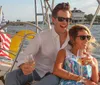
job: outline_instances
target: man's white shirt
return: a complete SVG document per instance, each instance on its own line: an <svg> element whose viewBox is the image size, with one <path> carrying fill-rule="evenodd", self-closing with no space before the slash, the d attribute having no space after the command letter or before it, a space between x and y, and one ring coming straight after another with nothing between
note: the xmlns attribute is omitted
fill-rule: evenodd
<svg viewBox="0 0 100 85"><path fill-rule="evenodd" d="M57 56L57 54L59 50L64 48L67 47L69 39L69 34L66 39L66 40L62 46L63 47L60 47L60 43L59 36L55 31L54 29L46 29L48 30L44 30L44 31L37 34L34 39L30 40L29 44L25 49L24 51L19 54L17 61L18 61L17 65L19 66L23 63L25 63L25 57L28 55L32 54L35 59L35 63L36 63L35 69L40 76L41 77L43 77L47 72L51 72L52 74L54 64Z"/></svg>

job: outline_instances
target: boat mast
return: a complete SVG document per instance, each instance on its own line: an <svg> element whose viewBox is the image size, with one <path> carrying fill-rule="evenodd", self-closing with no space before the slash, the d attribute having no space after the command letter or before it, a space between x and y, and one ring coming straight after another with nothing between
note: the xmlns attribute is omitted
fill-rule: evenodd
<svg viewBox="0 0 100 85"><path fill-rule="evenodd" d="M38 8L36 0L35 1L34 5L35 3L35 23L38 27L38 16L41 15L43 16L43 23L47 24L49 29L51 29L51 23L50 14L49 13L52 12L52 9L54 6L54 0L52 0L52 8L51 5L49 4L49 0L40 0L42 11L42 13L37 13L37 8ZM37 28L36 31L37 32L38 32ZM49 11L50 9L50 12Z"/></svg>

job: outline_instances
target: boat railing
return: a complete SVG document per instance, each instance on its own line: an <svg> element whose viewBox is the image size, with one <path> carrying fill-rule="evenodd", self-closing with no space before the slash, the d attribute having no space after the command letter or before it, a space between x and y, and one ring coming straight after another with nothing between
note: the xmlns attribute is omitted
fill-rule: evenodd
<svg viewBox="0 0 100 85"><path fill-rule="evenodd" d="M30 36L35 36L35 34L34 34L28 33L30 34L26 34L23 38L23 39L20 44L19 48L16 54L15 53L15 57L14 62L10 70L11 71L12 71L14 66L17 61L18 56L21 51L23 51L23 46L26 39Z"/></svg>
<svg viewBox="0 0 100 85"><path fill-rule="evenodd" d="M14 25L18 26L18 25L22 24L25 25L23 24L28 25L35 27L39 30L42 31L42 29L36 25L32 23L26 22L10 22L0 28L0 30L1 30L7 27L8 26L13 26ZM16 35L22 38L21 41L20 45L19 43L19 48L18 53L17 56L18 55L21 49L26 38L28 38L28 36L35 36L35 34L37 33L33 32L36 33L34 34L31 32L27 33L26 33L22 36L23 35ZM2 50L4 50L9 53L15 56L17 54L14 54L16 53L10 50L6 50L2 48L0 48ZM0 32L1 33L6 34L10 34L7 32ZM25 29L23 30L27 30L24 32L28 32L27 31L28 30L30 29ZM12 35L11 39L14 37ZM19 32L21 30L20 28ZM12 34L15 35L17 34ZM8 29L9 28L7 28L7 29ZM13 41L11 41L11 42L12 42Z"/></svg>
<svg viewBox="0 0 100 85"><path fill-rule="evenodd" d="M23 45L26 43L23 43L27 41L25 40L29 41L29 40L34 38L36 34L35 32L33 33L27 33L23 35L24 36L18 35L18 36L22 38L20 43L19 44L17 52L13 52L15 51L9 49L9 50L4 49L0 47L0 51L1 50L5 51L14 56L16 57L13 59L12 58L13 62L10 68L8 68L8 70L2 75L4 76L9 72L13 70L14 68L14 66L17 61L17 60L19 53L23 51L25 46ZM29 25L34 27L38 28L38 30L42 31L42 29L34 24L33 23L25 22L10 22L0 28L0 30L5 29L5 28L10 29L6 26L13 26L13 25L17 26L21 24ZM4 34L10 34L7 32L1 32ZM12 39L14 35L16 35L15 33L11 38ZM0 76L0 79L2 79L2 76ZM1 71L0 72L3 70L1 69L0 68ZM18 31L19 32L21 29ZM26 28L25 30L27 30Z"/></svg>
<svg viewBox="0 0 100 85"><path fill-rule="evenodd" d="M24 25L28 25L36 27L36 29L39 29L37 30L42 31L42 29L38 26L35 24L28 22L7 22L7 24L3 25L0 29L0 30L6 28L6 27L12 25L10 26L16 25L17 26L22 24L22 25L26 24Z"/></svg>
<svg viewBox="0 0 100 85"><path fill-rule="evenodd" d="M23 38L23 39L20 44L19 47L18 51L17 52L17 53L12 52L11 50L7 50L0 48L0 49L5 51L9 53L10 54L14 55L15 57L15 59L14 59L11 67L9 68L8 69L4 74L3 76L0 76L0 78L2 78L9 72L10 72L14 69L16 69L14 67L17 62L17 60L19 53L23 51L24 47L23 46L26 39L28 39L29 36L35 36L35 34L34 34L28 33L30 34L26 34ZM4 79L3 78L3 83L4 83ZM2 69L1 68L1 70L2 70Z"/></svg>

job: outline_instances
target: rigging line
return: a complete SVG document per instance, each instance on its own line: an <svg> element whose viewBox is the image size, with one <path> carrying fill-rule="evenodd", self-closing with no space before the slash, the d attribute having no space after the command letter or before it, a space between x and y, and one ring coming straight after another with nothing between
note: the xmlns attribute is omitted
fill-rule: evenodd
<svg viewBox="0 0 100 85"><path fill-rule="evenodd" d="M46 2L51 12L52 12L52 9L48 1L48 0Z"/></svg>
<svg viewBox="0 0 100 85"><path fill-rule="evenodd" d="M91 29L94 21L96 17L96 16L98 13L100 9L100 0L97 0L98 4L99 4L96 11L94 16L90 24L90 27L89 28Z"/></svg>
<svg viewBox="0 0 100 85"><path fill-rule="evenodd" d="M42 11L43 17L43 24L44 22L44 16L45 18L44 8L42 0L40 0L41 4Z"/></svg>
<svg viewBox="0 0 100 85"><path fill-rule="evenodd" d="M54 4L55 0L52 0L52 11L54 7Z"/></svg>
<svg viewBox="0 0 100 85"><path fill-rule="evenodd" d="M90 24L89 30L90 29L91 29L93 25L93 23L97 15L100 10L100 0L97 0L98 4L97 10L96 11ZM100 46L100 45L97 41L96 44L98 46Z"/></svg>
<svg viewBox="0 0 100 85"><path fill-rule="evenodd" d="M97 0L99 4L96 11L90 24L89 29L91 29L95 19L97 15L100 10L100 0L99 1Z"/></svg>

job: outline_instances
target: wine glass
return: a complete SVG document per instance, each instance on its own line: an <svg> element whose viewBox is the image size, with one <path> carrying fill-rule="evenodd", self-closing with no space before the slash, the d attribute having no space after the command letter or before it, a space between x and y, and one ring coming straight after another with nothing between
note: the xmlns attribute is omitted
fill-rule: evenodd
<svg viewBox="0 0 100 85"><path fill-rule="evenodd" d="M34 59L32 54L28 54L25 59L25 63L27 63L27 65L32 66L33 69L35 69L35 59ZM32 71L32 75L33 77L33 73Z"/></svg>
<svg viewBox="0 0 100 85"><path fill-rule="evenodd" d="M25 62L30 65L33 65L31 66L35 68L35 59L34 59L32 54L28 54L25 59Z"/></svg>
<svg viewBox="0 0 100 85"><path fill-rule="evenodd" d="M84 54L85 50L83 49L79 49L77 52L77 61L80 66L79 67L79 71L81 76L83 76L83 69L82 66L83 68L82 63L82 58L86 57L85 56Z"/></svg>

